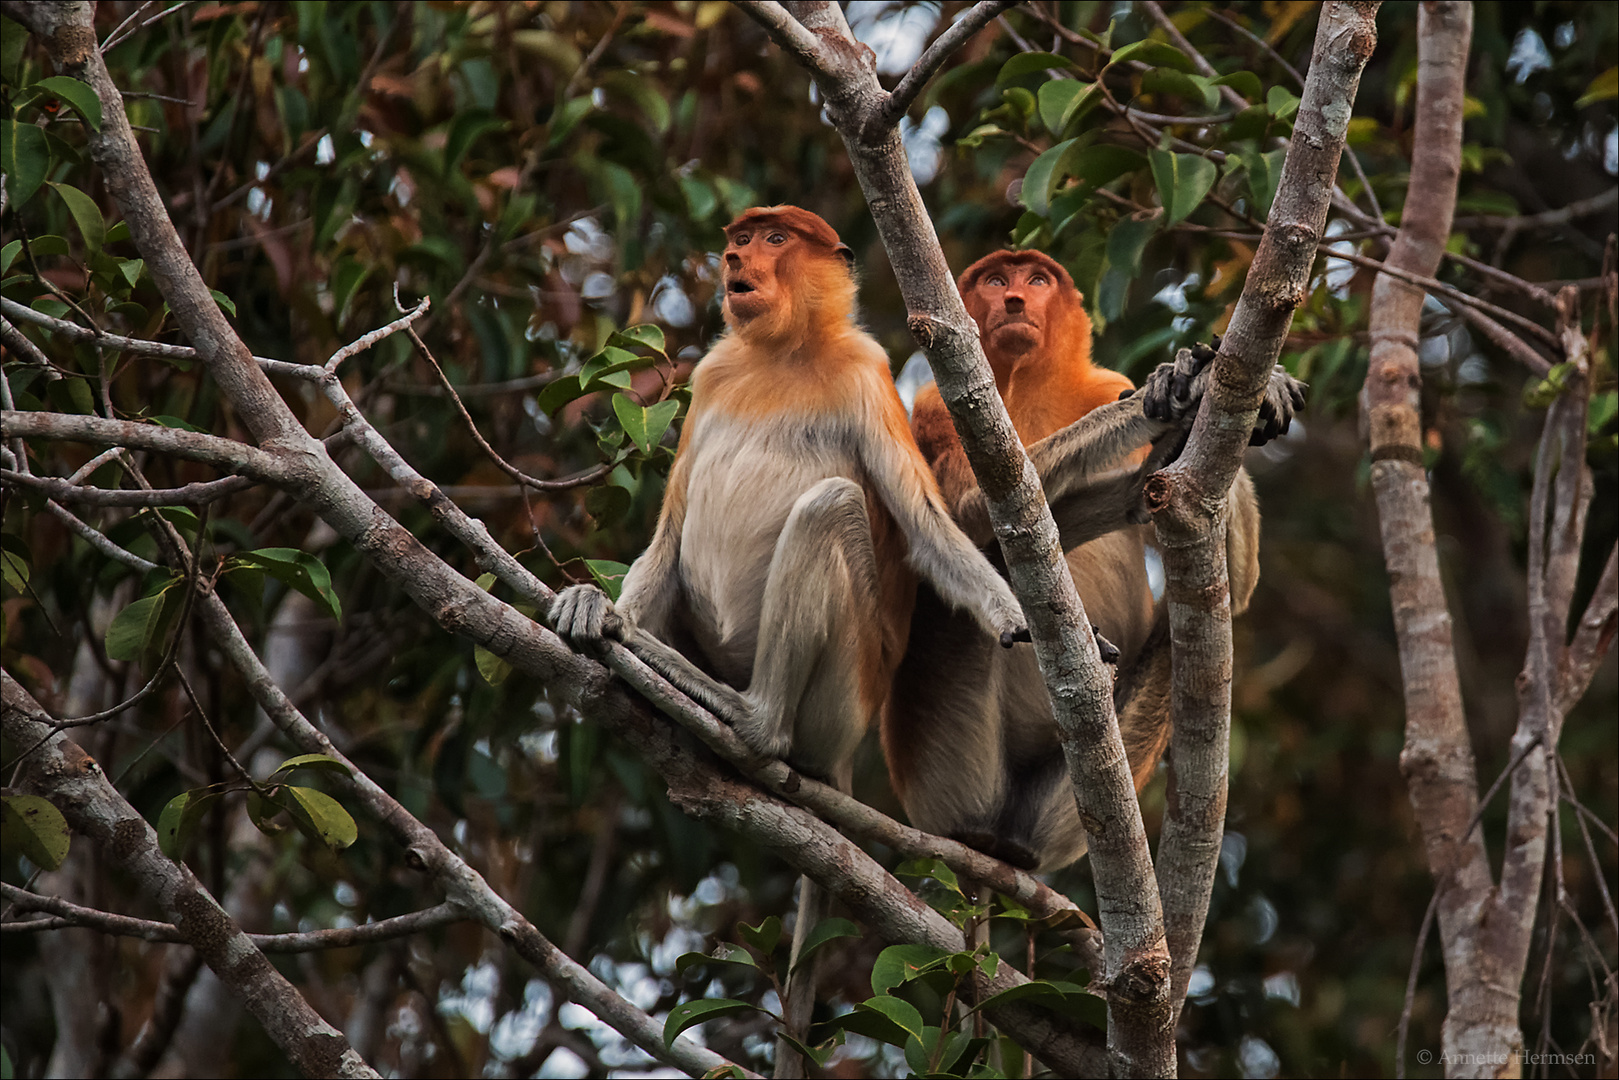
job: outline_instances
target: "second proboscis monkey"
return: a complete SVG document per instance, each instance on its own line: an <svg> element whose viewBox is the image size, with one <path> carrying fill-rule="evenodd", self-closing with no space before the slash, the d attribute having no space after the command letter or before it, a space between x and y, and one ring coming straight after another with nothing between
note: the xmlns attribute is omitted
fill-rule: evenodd
<svg viewBox="0 0 1619 1080"><path fill-rule="evenodd" d="M1146 475L1177 453L1202 398L1213 350L1182 350L1174 363L1161 364L1138 392L1124 375L1091 365L1091 326L1068 272L1041 252L994 253L969 267L957 281L1012 421L1042 480L1086 614L1120 653L1114 698L1127 755L1138 792L1150 777L1169 739L1169 648L1166 615L1155 607L1145 566L1140 490ZM1048 695L1032 650L999 651L977 628L945 608L925 585L919 588L909 644L883 721L883 742L896 792L916 826L964 842L1026 869L1054 870L1079 858L1087 848ZM911 426L953 512L975 543L992 542L986 506L936 387L919 393ZM1244 610L1258 579L1259 514L1250 479L1240 471L1229 495L1227 553L1233 614ZM1284 432L1302 399L1302 385L1275 369L1253 442Z"/></svg>

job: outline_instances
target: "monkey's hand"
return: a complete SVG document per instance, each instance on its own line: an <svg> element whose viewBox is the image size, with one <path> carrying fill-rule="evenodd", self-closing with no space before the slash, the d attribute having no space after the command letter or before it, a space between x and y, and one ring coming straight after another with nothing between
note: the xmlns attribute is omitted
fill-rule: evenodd
<svg viewBox="0 0 1619 1080"><path fill-rule="evenodd" d="M1142 395L1142 410L1148 418L1168 423L1178 423L1194 413L1199 405L1207 382L1207 372L1217 352L1218 344L1213 347L1199 344L1191 348L1183 348L1177 351L1174 361L1161 364L1150 374L1136 393Z"/></svg>
<svg viewBox="0 0 1619 1080"><path fill-rule="evenodd" d="M1250 436L1250 445L1260 446L1286 433L1289 429L1295 412L1303 408L1308 385L1290 376L1282 366L1277 365L1272 370L1264 398L1262 399L1255 427Z"/></svg>
<svg viewBox="0 0 1619 1080"><path fill-rule="evenodd" d="M1031 642L1032 637L1025 618L1020 608L1014 600L1011 612L997 619L999 630L998 639L1002 647L1009 649L1017 642Z"/></svg>
<svg viewBox="0 0 1619 1080"><path fill-rule="evenodd" d="M609 640L626 641L633 631L633 625L616 611L611 600L596 585L584 584L569 587L556 596L549 611L550 622L556 633L577 650L589 653L601 653Z"/></svg>

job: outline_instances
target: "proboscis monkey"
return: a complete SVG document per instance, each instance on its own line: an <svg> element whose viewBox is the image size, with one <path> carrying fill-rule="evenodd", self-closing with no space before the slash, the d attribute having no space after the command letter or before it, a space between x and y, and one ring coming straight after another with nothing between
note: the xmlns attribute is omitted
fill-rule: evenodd
<svg viewBox="0 0 1619 1080"><path fill-rule="evenodd" d="M694 369L691 402L651 545L629 568L616 607L594 586L570 587L555 600L551 619L559 634L585 649L639 627L663 639L708 673L743 692L749 715L736 731L750 746L848 790L853 752L880 712L906 641L915 581L924 581L942 608L961 613L984 639L1006 645L1029 638L1022 612L1007 583L953 521L910 431L881 346L854 323L856 286L850 251L821 218L798 207L750 209L729 225L723 258L724 316L729 330ZM793 957L823 908L810 880L803 880ZM793 989L812 978L788 981L789 1029L802 1038L813 996Z"/></svg>
<svg viewBox="0 0 1619 1080"><path fill-rule="evenodd" d="M1213 350L1182 350L1174 363L1161 364L1138 392L1124 375L1090 364L1091 327L1072 279L1058 263L1037 251L995 253L970 266L957 282L1015 427L1041 478L1085 612L1120 653L1114 693L1123 738L1138 792L1150 778L1169 739L1169 653L1166 615L1155 609L1145 566L1140 489L1146 475L1177 454L1201 399ZM883 722L883 743L895 789L915 826L958 839L1025 869L1053 870L1080 858L1087 847L1046 689L1032 650L999 651L976 627L945 608L925 584L920 586L908 645ZM953 512L973 541L988 545L992 538L985 504L937 389L929 386L917 398L911 426ZM1258 578L1259 513L1249 477L1240 471L1229 496L1228 559L1233 615L1244 610ZM1286 430L1294 409L1303 406L1302 387L1277 367L1252 441L1260 443Z"/></svg>

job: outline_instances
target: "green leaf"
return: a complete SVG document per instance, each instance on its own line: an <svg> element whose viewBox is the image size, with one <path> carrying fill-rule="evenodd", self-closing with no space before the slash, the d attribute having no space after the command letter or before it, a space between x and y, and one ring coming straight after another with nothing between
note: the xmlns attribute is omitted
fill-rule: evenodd
<svg viewBox="0 0 1619 1080"><path fill-rule="evenodd" d="M614 411L625 431L643 453L650 453L661 439L678 412L679 402L671 400L666 400L647 407L640 406L627 396L621 393L615 394L612 402Z"/></svg>
<svg viewBox="0 0 1619 1080"><path fill-rule="evenodd" d="M696 222L706 221L718 208L719 200L712 186L696 176L681 176L678 182L686 201L692 220Z"/></svg>
<svg viewBox="0 0 1619 1080"><path fill-rule="evenodd" d="M52 255L67 255L71 249L65 238L54 234L32 238L29 242L29 247L35 258Z"/></svg>
<svg viewBox="0 0 1619 1080"><path fill-rule="evenodd" d="M1196 70L1193 61L1177 48L1164 42L1149 39L1145 39L1124 46L1113 53L1108 63L1109 67L1137 61L1156 67L1161 66L1169 67L1182 72L1190 73Z"/></svg>
<svg viewBox="0 0 1619 1080"><path fill-rule="evenodd" d="M584 395L578 375L568 375L554 380L545 386L536 397L536 404L539 409L549 415L553 414L560 408Z"/></svg>
<svg viewBox="0 0 1619 1080"><path fill-rule="evenodd" d="M450 173L458 168L461 158L480 136L489 132L504 129L508 124L487 109L471 109L457 115L451 124L446 139L444 157L445 172Z"/></svg>
<svg viewBox="0 0 1619 1080"><path fill-rule="evenodd" d="M1144 91L1170 94L1209 109L1218 103L1217 91L1206 89L1206 80L1201 80L1199 76L1187 74L1169 67L1157 67L1145 72L1142 77L1142 87ZM1189 121L1196 118L1188 117Z"/></svg>
<svg viewBox="0 0 1619 1080"><path fill-rule="evenodd" d="M298 769L334 772L346 777L351 775L351 768L342 761L325 754L311 753L288 758L273 771L272 776Z"/></svg>
<svg viewBox="0 0 1619 1080"><path fill-rule="evenodd" d="M1049 212L1051 195L1057 184L1073 170L1070 158L1076 155L1078 139L1072 139L1057 144L1044 152L1031 164L1025 174L1018 200L1033 213L1043 216Z"/></svg>
<svg viewBox="0 0 1619 1080"><path fill-rule="evenodd" d="M1278 188L1286 153L1285 148L1264 153L1253 151L1240 156L1247 173L1249 188L1254 200L1254 216L1262 219L1268 216L1276 192Z"/></svg>
<svg viewBox="0 0 1619 1080"><path fill-rule="evenodd" d="M997 76L995 85L999 88L1015 80L1054 69L1058 70L1073 69L1077 66L1072 60L1056 54L1043 52L1020 53L1009 59L1002 67Z"/></svg>
<svg viewBox="0 0 1619 1080"><path fill-rule="evenodd" d="M1200 203L1217 179L1218 171L1213 162L1200 156L1191 154L1178 154L1161 150L1152 150L1149 155L1152 170L1166 214L1162 227L1169 228L1186 218Z"/></svg>
<svg viewBox="0 0 1619 1080"><path fill-rule="evenodd" d="M659 135L667 133L671 120L671 111L665 94L650 81L633 71L625 69L618 69L604 73L599 81L601 86L610 94L623 98L635 104L646 118L652 131Z"/></svg>
<svg viewBox="0 0 1619 1080"><path fill-rule="evenodd" d="M622 348L645 347L661 354L666 353L666 340L663 330L655 324L637 324L615 332L609 336L607 344Z"/></svg>
<svg viewBox="0 0 1619 1080"><path fill-rule="evenodd" d="M928 878L939 882L957 893L961 892L958 876L942 860L930 858L919 858L904 862L894 871L897 875L909 877Z"/></svg>
<svg viewBox="0 0 1619 1080"><path fill-rule="evenodd" d="M745 968L758 972L758 964L748 952L740 947L727 943L720 943L711 954L687 952L676 960L676 971L683 974L690 968L713 964L726 964Z"/></svg>
<svg viewBox="0 0 1619 1080"><path fill-rule="evenodd" d="M1266 107L1270 114L1278 119L1287 119L1296 113L1300 103L1300 99L1281 86L1273 86L1268 92L1266 98Z"/></svg>
<svg viewBox="0 0 1619 1080"><path fill-rule="evenodd" d="M597 523L598 527L605 528L616 522L628 511L631 501L630 493L623 488L613 485L592 487L585 495L585 509Z"/></svg>
<svg viewBox="0 0 1619 1080"><path fill-rule="evenodd" d="M105 649L110 660L137 661L147 648L160 649L164 615L164 605L168 589L179 583L181 579L174 577L160 591L127 604L109 624L105 639Z"/></svg>
<svg viewBox="0 0 1619 1080"><path fill-rule="evenodd" d="M777 1034L779 1038L795 1048L808 1059L823 1069L830 1059L832 1054L844 1041L840 1032L818 1046L811 1046L790 1035L785 1029L778 1029Z"/></svg>
<svg viewBox="0 0 1619 1080"><path fill-rule="evenodd" d="M357 838L357 826L351 814L332 797L316 789L289 785L285 789L295 800L287 805L297 820L311 828L316 836L334 850L347 849Z"/></svg>
<svg viewBox="0 0 1619 1080"><path fill-rule="evenodd" d="M0 275L4 274L21 250L22 244L21 239L16 239L4 245L0 250Z"/></svg>
<svg viewBox="0 0 1619 1080"><path fill-rule="evenodd" d="M861 932L858 925L849 920L840 918L828 918L818 923L806 937L797 960L793 965L795 969L801 966L818 950L831 941L847 937L861 937Z"/></svg>
<svg viewBox="0 0 1619 1080"><path fill-rule="evenodd" d="M1146 244L1158 230L1161 218L1154 216L1140 219L1126 218L1117 223L1108 235L1107 253L1109 268L1121 272L1127 280L1132 280L1140 274L1142 257Z"/></svg>
<svg viewBox="0 0 1619 1080"><path fill-rule="evenodd" d="M57 75L39 80L28 89L42 91L59 99L72 107L92 130L99 131L102 119L101 103L95 91L84 82L67 76Z"/></svg>
<svg viewBox="0 0 1619 1080"><path fill-rule="evenodd" d="M319 559L308 553L292 548L266 548L235 553L228 562L257 567L299 592L325 606L334 619L341 620L341 603L332 586L329 573Z"/></svg>
<svg viewBox="0 0 1619 1080"><path fill-rule="evenodd" d="M1074 119L1083 112L1088 112L1101 98L1094 84L1072 79L1052 79L1041 85L1037 92L1037 109L1042 123L1053 137L1060 138Z"/></svg>
<svg viewBox="0 0 1619 1080"><path fill-rule="evenodd" d="M345 257L337 260L329 282L333 305L332 311L334 318L340 322L345 318L349 302L352 297L371 272L371 266L351 258Z"/></svg>
<svg viewBox="0 0 1619 1080"><path fill-rule="evenodd" d="M211 788L203 788L181 793L169 802L160 814L156 828L161 852L176 863L182 859L190 842L207 811L225 792Z"/></svg>
<svg viewBox="0 0 1619 1080"><path fill-rule="evenodd" d="M723 1016L747 1012L763 1012L755 1005L733 999L717 998L703 998L682 1003L671 1009L664 1026L664 1039L666 1047L672 1046L674 1040L685 1030L700 1023Z"/></svg>
<svg viewBox="0 0 1619 1080"><path fill-rule="evenodd" d="M1125 147L1111 144L1099 144L1086 147L1076 156L1072 164L1074 174L1085 183L1093 187L1100 187L1125 174L1144 167L1148 162L1140 153Z"/></svg>
<svg viewBox="0 0 1619 1080"><path fill-rule="evenodd" d="M626 564L609 560L601 560L585 559L585 565L601 589L614 601L618 599L622 587L623 579L629 568Z"/></svg>
<svg viewBox="0 0 1619 1080"><path fill-rule="evenodd" d="M738 932L744 942L763 955L768 956L772 954L780 942L782 927L779 917L771 916L764 919L757 927L742 923L738 923Z"/></svg>
<svg viewBox="0 0 1619 1080"><path fill-rule="evenodd" d="M887 947L879 955L871 972L871 983L874 994L885 995L893 988L943 964L950 953L934 947L920 944L903 944Z"/></svg>
<svg viewBox="0 0 1619 1080"><path fill-rule="evenodd" d="M1244 70L1231 73L1215 79L1210 83L1211 87L1230 86L1248 102L1258 102L1264 93L1261 81L1253 72Z"/></svg>
<svg viewBox="0 0 1619 1080"><path fill-rule="evenodd" d="M11 207L20 207L37 191L44 181L51 165L46 134L36 126L9 119L0 123L0 171L5 172Z"/></svg>
<svg viewBox="0 0 1619 1080"><path fill-rule="evenodd" d="M0 533L0 569L4 582L19 593L26 591L26 586L30 577L31 551L22 537L11 533Z"/></svg>
<svg viewBox="0 0 1619 1080"><path fill-rule="evenodd" d="M210 288L209 292L220 308L235 318L237 312L236 306L234 300L219 290ZM341 311L341 307L334 310Z"/></svg>
<svg viewBox="0 0 1619 1080"><path fill-rule="evenodd" d="M1594 103L1619 97L1619 67L1610 67L1593 79L1575 105L1577 109Z"/></svg>
<svg viewBox="0 0 1619 1080"><path fill-rule="evenodd" d="M599 388L596 384L606 375L621 371L636 370L651 366L654 361L650 358L639 356L625 349L610 345L588 359L582 366L578 374L579 383L585 392L591 392Z"/></svg>
<svg viewBox="0 0 1619 1080"><path fill-rule="evenodd" d="M491 685L499 685L510 675L512 668L509 663L480 645L475 645L474 650L475 664L480 675Z"/></svg>
<svg viewBox="0 0 1619 1080"><path fill-rule="evenodd" d="M48 800L33 794L6 795L0 802L0 845L6 852L21 855L36 865L47 870L56 870L62 865L70 847L70 829L61 812Z"/></svg>
<svg viewBox="0 0 1619 1080"><path fill-rule="evenodd" d="M69 185L52 182L47 182L63 198L85 241L87 250L91 253L99 252L103 245L106 232L106 226L99 208L91 197Z"/></svg>
<svg viewBox="0 0 1619 1080"><path fill-rule="evenodd" d="M879 994L856 1006L856 1010L865 1010L877 1014L911 1036L920 1036L925 1026L922 1016L915 1006L904 999L885 994Z"/></svg>

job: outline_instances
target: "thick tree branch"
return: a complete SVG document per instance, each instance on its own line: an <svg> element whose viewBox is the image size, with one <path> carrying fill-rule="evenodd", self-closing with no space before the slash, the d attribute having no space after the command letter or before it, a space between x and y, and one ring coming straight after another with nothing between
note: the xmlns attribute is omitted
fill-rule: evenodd
<svg viewBox="0 0 1619 1080"><path fill-rule="evenodd" d="M144 894L158 905L224 984L238 994L274 1041L305 1076L377 1077L340 1034L317 1014L183 865L176 865L160 852L156 833L112 785L100 766L73 742L51 728L49 716L9 673L0 669L0 689L5 735L20 746L42 745L26 762L26 787L52 801L76 832L95 841L104 859L132 876Z"/></svg>
<svg viewBox="0 0 1619 1080"><path fill-rule="evenodd" d="M1211 383L1187 448L1176 464L1148 480L1145 501L1154 514L1166 576L1166 596L1173 644L1171 774L1170 800L1160 841L1157 876L1172 956L1171 999L1177 1017L1197 958L1222 840L1229 774L1230 687L1232 671L1231 614L1225 543L1227 500L1272 369L1285 342L1294 308L1306 298L1311 270L1324 229L1361 72L1376 46L1375 3L1328 3L1321 11L1313 58L1271 214L1216 362Z"/></svg>

